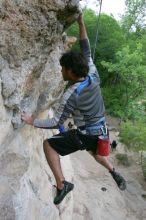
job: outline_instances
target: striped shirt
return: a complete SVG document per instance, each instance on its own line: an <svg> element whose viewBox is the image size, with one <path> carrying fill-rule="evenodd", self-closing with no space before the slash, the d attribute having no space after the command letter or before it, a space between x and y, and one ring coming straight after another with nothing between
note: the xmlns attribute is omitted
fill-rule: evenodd
<svg viewBox="0 0 146 220"><path fill-rule="evenodd" d="M55 113L53 118L49 118L44 120L36 119L35 119L33 124L35 127L44 128L58 128L59 125L64 123L67 118L71 115L72 115L74 122L74 123L77 127L86 126L98 125L98 122L102 121L102 118L104 121L104 117L105 109L103 99L101 93L100 84L100 80L98 72L92 60L91 56L90 45L88 39L80 40L80 44L81 50L88 63L89 68L89 72L84 81L77 81L71 86L70 86L62 96L59 107L58 108Z"/></svg>

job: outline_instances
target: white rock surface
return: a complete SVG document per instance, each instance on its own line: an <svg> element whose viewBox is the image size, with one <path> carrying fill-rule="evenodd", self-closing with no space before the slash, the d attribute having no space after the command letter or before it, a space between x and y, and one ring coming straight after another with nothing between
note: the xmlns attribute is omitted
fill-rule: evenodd
<svg viewBox="0 0 146 220"><path fill-rule="evenodd" d="M54 193L55 193L53 185L55 182L43 153L43 140L48 137L52 136L56 131L50 130L45 131L28 126L22 123L20 114L23 110L29 113L43 117L52 116L52 112L51 107L58 98L63 90L63 84L60 71L59 58L66 47L64 37L62 40L62 35L66 27L70 25L75 19L78 13L78 4L79 0L69 0L65 1L57 0L32 0L28 1L20 0L1 0L0 3L0 130L0 203L0 220L12 220L16 219L21 220L48 220L71 219L73 208L72 194L68 195L62 204L57 208L53 203ZM66 178L71 180L73 175L72 167L69 157L61 158L62 164Z"/></svg>

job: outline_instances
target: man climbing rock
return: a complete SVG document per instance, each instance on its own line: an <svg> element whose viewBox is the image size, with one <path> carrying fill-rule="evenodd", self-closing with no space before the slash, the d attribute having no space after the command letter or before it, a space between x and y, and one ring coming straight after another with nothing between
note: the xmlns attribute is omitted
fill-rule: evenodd
<svg viewBox="0 0 146 220"><path fill-rule="evenodd" d="M78 20L80 36L80 45L82 53L78 53L71 51L64 54L63 55L60 60L60 64L62 68L62 74L64 81L71 81L71 83L63 95L60 101L60 105L53 118L47 119L46 120L34 119L26 113L22 113L22 120L29 124L39 128L57 128L64 123L64 122L71 114L77 128L62 132L48 139L44 140L43 146L45 155L48 163L55 177L57 185L57 192L54 201L55 204L59 204L64 198L74 187L73 183L66 181L62 171L59 155L65 156L79 150L87 150L95 159L98 162L106 168L110 173L120 189L125 191L126 187L126 182L122 176L118 173L108 159L110 149L109 135L104 116L105 110L100 88L100 81L98 73L91 57L90 47L82 14L80 14Z"/></svg>

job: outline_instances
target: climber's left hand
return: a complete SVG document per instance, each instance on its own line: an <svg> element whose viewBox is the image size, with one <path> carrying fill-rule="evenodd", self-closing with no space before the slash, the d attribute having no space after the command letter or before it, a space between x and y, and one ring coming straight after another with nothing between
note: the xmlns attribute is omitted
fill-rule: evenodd
<svg viewBox="0 0 146 220"><path fill-rule="evenodd" d="M21 119L26 123L30 125L33 125L33 121L34 121L33 117L24 112L22 112L21 115Z"/></svg>

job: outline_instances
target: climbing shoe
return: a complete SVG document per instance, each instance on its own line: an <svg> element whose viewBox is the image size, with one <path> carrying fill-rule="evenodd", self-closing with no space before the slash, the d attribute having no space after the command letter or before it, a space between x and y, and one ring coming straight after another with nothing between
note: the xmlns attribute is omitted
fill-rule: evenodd
<svg viewBox="0 0 146 220"><path fill-rule="evenodd" d="M122 189L122 191L126 189L126 182L124 178L119 174L121 173L116 172L114 168L112 169L114 170L110 171L110 172L113 178L117 184L120 189L121 191Z"/></svg>
<svg viewBox="0 0 146 220"><path fill-rule="evenodd" d="M54 204L57 205L60 203L61 203L61 202L68 193L72 190L73 190L74 186L75 185L71 183L66 181L63 181L64 185L63 189L58 189L57 187L57 194L55 198L54 199Z"/></svg>

